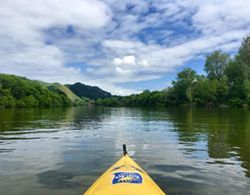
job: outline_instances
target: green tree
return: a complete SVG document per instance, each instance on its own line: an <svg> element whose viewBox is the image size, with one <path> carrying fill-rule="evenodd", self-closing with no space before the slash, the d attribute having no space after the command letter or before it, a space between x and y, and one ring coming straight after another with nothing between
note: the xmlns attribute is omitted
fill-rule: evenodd
<svg viewBox="0 0 250 195"><path fill-rule="evenodd" d="M250 36L249 36L245 38L244 38L241 46L239 50L239 54L237 60L240 60L246 67L247 72L249 81L250 79Z"/></svg>
<svg viewBox="0 0 250 195"><path fill-rule="evenodd" d="M193 91L194 101L197 105L204 106L213 106L223 104L225 104L226 98L228 91L226 80L218 81L217 79L211 80L208 79L203 76L199 76L193 88Z"/></svg>
<svg viewBox="0 0 250 195"><path fill-rule="evenodd" d="M245 38L244 38L240 48L239 51L239 55L241 59L244 63L249 65L250 67L250 36L249 36Z"/></svg>
<svg viewBox="0 0 250 195"><path fill-rule="evenodd" d="M247 79L244 83L244 89L246 92L246 104L250 105L250 81L248 80Z"/></svg>
<svg viewBox="0 0 250 195"><path fill-rule="evenodd" d="M229 89L228 96L230 105L235 107L242 106L247 99L248 93L247 95L247 91L245 87L245 83L247 80L247 74L245 65L240 61L238 60L236 60L228 64L226 71L225 70L228 80L228 85Z"/></svg>
<svg viewBox="0 0 250 195"><path fill-rule="evenodd" d="M21 99L17 100L17 107L38 107L39 105L39 101L36 99L31 95L29 96L27 96Z"/></svg>
<svg viewBox="0 0 250 195"><path fill-rule="evenodd" d="M223 78L225 69L230 60L230 56L227 54L220 51L216 51L214 52L208 56L207 57L205 64L204 70L207 72L207 77L212 80L212 79L216 79L220 80Z"/></svg>
<svg viewBox="0 0 250 195"><path fill-rule="evenodd" d="M185 69L177 74L177 80L172 82L173 88L173 92L175 97L176 103L177 104L188 103L192 103L192 87L193 85L196 81L197 75L195 71L190 68L185 68Z"/></svg>
<svg viewBox="0 0 250 195"><path fill-rule="evenodd" d="M14 99L11 95L7 95L5 96L1 96L0 99L0 108L14 108L16 105L15 97Z"/></svg>

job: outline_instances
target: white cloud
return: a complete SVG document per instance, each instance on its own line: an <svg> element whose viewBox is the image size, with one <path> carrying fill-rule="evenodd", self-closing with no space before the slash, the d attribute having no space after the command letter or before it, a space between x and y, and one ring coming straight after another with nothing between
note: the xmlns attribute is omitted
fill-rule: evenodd
<svg viewBox="0 0 250 195"><path fill-rule="evenodd" d="M223 3L219 0L208 1L204 2L198 6L198 10L197 11L192 18L194 23L195 27L201 31L206 34L218 34L233 30L239 30L243 28L249 28L250 24L250 1L246 0L242 0L238 1L230 0L223 1Z"/></svg>
<svg viewBox="0 0 250 195"><path fill-rule="evenodd" d="M120 66L123 62L123 60L119 58L115 58L113 61L113 64L116 66Z"/></svg>
<svg viewBox="0 0 250 195"><path fill-rule="evenodd" d="M141 60L143 61L139 61L138 64L142 66L147 67L149 66L149 64L147 60Z"/></svg>
<svg viewBox="0 0 250 195"><path fill-rule="evenodd" d="M124 65L135 65L136 61L135 63L135 56L129 55L128 56L124 56L121 60L121 58L116 58L113 60L113 64L117 66Z"/></svg>
<svg viewBox="0 0 250 195"><path fill-rule="evenodd" d="M123 58L123 62L126 64L131 65L135 65L135 56L129 55L131 56L126 56Z"/></svg>
<svg viewBox="0 0 250 195"><path fill-rule="evenodd" d="M144 59L142 60L136 60L136 57L132 55L127 55L129 56L125 56L122 58L114 58L113 60L113 64L115 67L115 71L119 74L116 76L121 75L126 75L128 79L129 78L134 76L133 72L135 72L134 69L139 69L141 67L148 67L149 65L148 61ZM109 71L111 72L111 68L112 69L114 68L111 66ZM119 79L119 82L121 82L121 79ZM105 68L107 68L106 66Z"/></svg>
<svg viewBox="0 0 250 195"><path fill-rule="evenodd" d="M127 74L131 74L131 71L127 69L124 69L120 67L115 67L115 69L118 74L123 74L121 75Z"/></svg>

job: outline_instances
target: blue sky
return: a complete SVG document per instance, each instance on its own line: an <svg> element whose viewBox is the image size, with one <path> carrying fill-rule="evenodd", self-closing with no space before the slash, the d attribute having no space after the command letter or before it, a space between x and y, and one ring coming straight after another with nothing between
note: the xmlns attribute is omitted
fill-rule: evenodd
<svg viewBox="0 0 250 195"><path fill-rule="evenodd" d="M202 75L205 56L211 52L218 49L233 54L237 51L243 38L250 34L250 0L224 0L222 4L220 0L121 0L38 0L34 1L26 0L17 1L2 1L0 9L0 72L25 76L31 79L36 79L50 82L73 83L78 81L91 85L96 85L115 94L123 95L140 92L145 89L156 90L166 88L176 76L176 73L186 67L191 67Z"/></svg>

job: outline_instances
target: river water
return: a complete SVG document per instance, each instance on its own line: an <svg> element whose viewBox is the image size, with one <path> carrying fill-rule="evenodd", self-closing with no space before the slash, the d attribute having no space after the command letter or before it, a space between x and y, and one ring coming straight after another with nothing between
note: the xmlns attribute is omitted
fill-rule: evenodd
<svg viewBox="0 0 250 195"><path fill-rule="evenodd" d="M121 157L123 143L127 144L129 155L143 167L162 189L170 195L179 194L199 195L218 194L250 194L250 110L239 110L228 109L216 110L194 109L159 109L119 108L91 108L36 109L0 110L0 194L14 195L19 194L31 195L58 194L73 195L82 194L94 181L101 173Z"/></svg>

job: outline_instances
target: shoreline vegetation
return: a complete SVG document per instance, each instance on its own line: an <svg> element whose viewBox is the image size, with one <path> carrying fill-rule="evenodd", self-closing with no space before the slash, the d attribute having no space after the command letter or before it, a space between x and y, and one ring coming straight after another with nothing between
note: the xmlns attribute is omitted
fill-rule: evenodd
<svg viewBox="0 0 250 195"><path fill-rule="evenodd" d="M186 106L209 107L250 107L250 36L244 38L237 54L233 58L228 54L221 51L215 51L206 57L204 68L206 75L200 75L190 68L186 68L177 74L176 80L172 81L172 86L160 91L153 91L145 90L139 94L134 94L127 96L113 96L109 93L97 87L88 86L81 83L77 83L70 85L63 85L59 83L46 83L41 81L31 80L24 77L6 74L0 74L0 108L15 108L38 107L57 107L80 106L85 106L89 104L94 104L99 106L120 107L171 107Z"/></svg>

